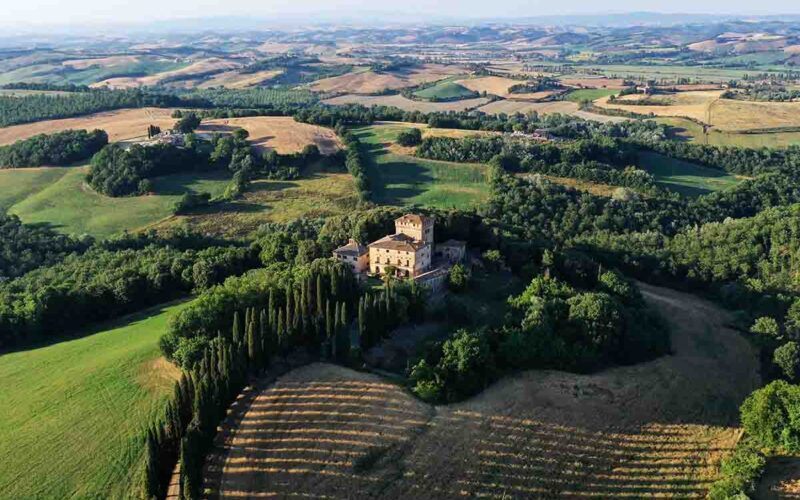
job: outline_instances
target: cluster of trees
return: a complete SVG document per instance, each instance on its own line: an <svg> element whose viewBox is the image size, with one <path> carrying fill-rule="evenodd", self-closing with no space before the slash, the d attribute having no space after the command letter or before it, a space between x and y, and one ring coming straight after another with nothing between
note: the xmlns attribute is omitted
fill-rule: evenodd
<svg viewBox="0 0 800 500"><path fill-rule="evenodd" d="M429 137L422 141L415 154L421 157L445 161L489 163L506 171L516 173L521 172L538 173L573 178L649 191L656 191L655 179L652 175L632 165L637 161L635 151L625 143L609 138L596 136L590 139L582 139L566 142L547 142L511 137L492 136L467 138Z"/></svg>
<svg viewBox="0 0 800 500"><path fill-rule="evenodd" d="M800 147L792 146L783 149L763 148L755 149L724 146L716 146L674 141L645 141L637 140L637 145L665 155L670 157L675 158L741 175L754 176L783 169L800 168Z"/></svg>
<svg viewBox="0 0 800 500"><path fill-rule="evenodd" d="M0 168L5 167L17 168L22 167L33 167L45 165L56 166L61 166L85 160L90 158L108 144L108 135L102 130L95 130L91 132L84 130L68 130L51 134L40 134L27 139L18 141L10 145L0 147Z"/></svg>
<svg viewBox="0 0 800 500"><path fill-rule="evenodd" d="M340 316L342 308L350 315L354 314L358 288L354 278L347 267L340 263L319 259L309 264L296 266L284 263L273 263L264 268L252 271L240 277L233 277L201 294L192 304L177 315L170 325L169 331L160 341L161 349L168 358L187 368L192 366L218 332L223 330L235 311L251 308L266 308L267 314L277 316L279 309L286 334L300 345L319 345L334 326L328 319L338 308Z"/></svg>
<svg viewBox="0 0 800 500"><path fill-rule="evenodd" d="M4 126L58 118L64 118L123 108L156 107L191 107L205 103L178 97L173 95L157 93L135 89L129 90L94 90L87 92L77 92L63 95L37 94L22 96L0 96L0 126Z"/></svg>
<svg viewBox="0 0 800 500"><path fill-rule="evenodd" d="M71 253L81 253L90 247L93 242L89 237L76 238L58 233L46 227L23 224L17 216L0 213L0 283L9 278L15 278L39 267L55 264Z"/></svg>
<svg viewBox="0 0 800 500"><path fill-rule="evenodd" d="M258 265L257 251L251 248L232 246L214 246L198 249L191 248L183 250L166 241L150 240L144 247L145 239L128 241L123 240L95 246L81 254L73 253L52 266L41 266L19 277L0 283L0 346L19 345L35 338L63 334L80 328L90 323L112 318L172 299L193 290L202 290L222 281L227 276L243 272Z"/></svg>
<svg viewBox="0 0 800 500"><path fill-rule="evenodd" d="M603 271L597 264L585 261L573 269L565 259L560 279L549 275L558 268L544 265L544 273L534 278L522 295L508 298L513 311L500 328L460 329L440 346L433 349L411 369L410 378L415 393L424 399L435 402L453 402L475 394L508 369L552 368L585 372L614 363L627 364L653 358L669 351L669 334L663 320L646 307L637 287L615 271Z"/></svg>
<svg viewBox="0 0 800 500"><path fill-rule="evenodd" d="M367 160L362 150L360 141L356 135L340 126L335 130L345 146L345 166L347 170L354 178L359 197L362 201L368 201L371 197L371 193L369 180L367 172Z"/></svg>
<svg viewBox="0 0 800 500"><path fill-rule="evenodd" d="M87 176L87 182L98 192L114 197L146 194L153 189L151 178L180 172L207 168L206 154L200 144L189 134L186 141L187 147L180 147L170 144L141 145L136 144L127 149L117 144L111 144L105 147L92 158L90 170Z"/></svg>
<svg viewBox="0 0 800 500"><path fill-rule="evenodd" d="M173 127L174 131L185 134L193 133L201 124L201 118L196 113L192 112L184 113L177 109L173 114L173 118L177 118L178 120Z"/></svg>
<svg viewBox="0 0 800 500"><path fill-rule="evenodd" d="M788 89L784 86L762 85L757 85L743 91L740 89L735 91L731 89L722 94L722 98L756 101L769 101L782 102L795 101L800 99L800 90Z"/></svg>
<svg viewBox="0 0 800 500"><path fill-rule="evenodd" d="M412 128L403 131L399 133L397 139L397 143L402 146L407 147L418 146L422 141L422 134L419 128Z"/></svg>

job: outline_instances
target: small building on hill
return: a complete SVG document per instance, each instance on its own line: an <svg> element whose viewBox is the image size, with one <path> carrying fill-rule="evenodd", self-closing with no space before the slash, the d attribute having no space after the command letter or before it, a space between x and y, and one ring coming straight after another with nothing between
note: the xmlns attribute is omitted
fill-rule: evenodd
<svg viewBox="0 0 800 500"><path fill-rule="evenodd" d="M434 244L434 219L414 214L407 214L395 220L395 233L379 239L365 246L352 239L345 245L333 251L335 259L347 263L358 274L368 271L376 275L383 275L390 271L397 277L414 279L418 282L427 286L436 293L446 281L449 269L455 264L464 261L466 256L466 243L452 239L440 244Z"/></svg>
<svg viewBox="0 0 800 500"><path fill-rule="evenodd" d="M347 244L334 250L333 254L336 259L349 265L355 274L359 274L365 272L369 269L369 257L368 248L351 238Z"/></svg>

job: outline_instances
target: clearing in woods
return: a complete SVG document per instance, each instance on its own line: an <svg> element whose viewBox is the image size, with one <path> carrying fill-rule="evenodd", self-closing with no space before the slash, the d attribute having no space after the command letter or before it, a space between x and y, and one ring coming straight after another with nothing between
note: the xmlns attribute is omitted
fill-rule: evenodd
<svg viewBox="0 0 800 500"><path fill-rule="evenodd" d="M110 197L97 193L84 180L89 167L47 167L36 170L38 175L31 175L30 169L0 170L0 189L5 183L25 186L9 199L8 212L17 215L23 222L46 224L61 232L73 234L88 234L102 239L126 230L133 231L147 226L172 215L174 205L186 191L208 192L214 196L221 194L230 181L230 174L226 172L186 173L154 178L154 194L142 196L122 197ZM0 203L5 203L6 192L0 195Z"/></svg>
<svg viewBox="0 0 800 500"><path fill-rule="evenodd" d="M229 133L241 127L249 132L248 140L255 147L264 150L274 149L279 153L284 154L298 152L308 145L313 144L317 145L322 154L331 154L337 151L342 145L333 130L315 125L297 122L292 117L247 117L243 118L231 118L203 120L197 132L206 135L213 133Z"/></svg>
<svg viewBox="0 0 800 500"><path fill-rule="evenodd" d="M144 460L143 430L156 414L161 414L167 396L171 395L178 370L159 356L158 339L165 333L168 321L187 303L158 306L104 325L83 338L69 339L48 346L1 354L0 359L0 456L4 457L0 471L0 498L124 498L136 481L131 472Z"/></svg>
<svg viewBox="0 0 800 500"><path fill-rule="evenodd" d="M311 218L324 217L346 213L355 209L359 203L352 176L348 173L317 172L312 168L299 179L283 181L262 179L254 180L240 199L212 206L206 209L200 209L188 215L169 217L156 226L171 226L187 224L192 228L203 233L231 237L246 236L257 230L260 225L267 222L285 223L304 217Z"/></svg>
<svg viewBox="0 0 800 500"><path fill-rule="evenodd" d="M655 176L657 183L663 187L687 196L698 196L733 187L744 179L728 173L722 170L710 168L673 158L653 152L641 152L638 156L638 163L640 167Z"/></svg>
<svg viewBox="0 0 800 500"><path fill-rule="evenodd" d="M108 134L110 142L126 141L146 138L147 126L152 124L160 127L165 130L171 128L177 120L171 117L173 109L161 108L140 108L136 109L127 109L97 113L80 117L72 118L49 120L0 128L0 145L5 145L40 134L49 134L70 129L102 129Z"/></svg>
<svg viewBox="0 0 800 500"><path fill-rule="evenodd" d="M264 389L253 399L238 426L224 429L228 435L223 447L217 450L224 467L220 480L209 483L213 498L256 498L278 496L289 490L298 496L409 498L450 498L465 496L500 498L585 497L610 498L702 498L717 474L718 463L739 440L738 405L759 383L757 354L745 339L726 326L731 316L700 298L663 288L641 285L645 298L671 322L674 354L634 366L618 367L590 375L534 370L507 377L477 396L459 404L434 407L418 401L401 388L376 376L320 363L292 371Z"/></svg>
<svg viewBox="0 0 800 500"><path fill-rule="evenodd" d="M477 164L466 164L428 160L396 152L395 143L398 134L409 126L378 125L354 130L369 154L368 175L374 202L400 206L419 205L432 206L442 208L472 208L489 198L489 188L486 176L486 166ZM431 129L432 133L438 129Z"/></svg>

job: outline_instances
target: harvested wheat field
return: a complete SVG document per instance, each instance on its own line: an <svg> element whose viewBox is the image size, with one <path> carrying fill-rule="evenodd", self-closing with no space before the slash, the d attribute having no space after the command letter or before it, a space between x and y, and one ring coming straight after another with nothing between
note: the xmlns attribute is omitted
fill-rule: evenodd
<svg viewBox="0 0 800 500"><path fill-rule="evenodd" d="M648 98L664 103L663 105L629 105L613 103L608 101L609 97L605 97L595 101L596 106L612 109L617 109L642 114L652 114L656 116L683 116L707 123L709 107L720 98L722 91L697 91L695 92L682 92L671 94L648 96ZM636 101L646 98L640 94L619 97L618 101Z"/></svg>
<svg viewBox="0 0 800 500"><path fill-rule="evenodd" d="M357 94L370 94L389 89L393 90L415 86L424 83L433 82L451 76L463 73L463 69L455 66L428 64L419 67L415 67L408 70L402 70L386 72L377 72L370 70L357 70L344 75L319 80L310 85L311 90L323 92L352 93Z"/></svg>
<svg viewBox="0 0 800 500"><path fill-rule="evenodd" d="M488 77L471 78L460 80L453 82L476 92L485 92L503 97L507 96L509 88L526 82L509 78L494 76L486 76Z"/></svg>
<svg viewBox="0 0 800 500"><path fill-rule="evenodd" d="M261 117L232 118L203 120L197 132L205 135L213 133L229 133L236 129L243 128L249 132L249 141L256 147L263 150L275 149L279 153L284 154L298 152L310 144L316 144L323 154L330 154L341 148L341 143L332 129L298 122L290 117Z"/></svg>
<svg viewBox="0 0 800 500"><path fill-rule="evenodd" d="M570 115L582 118L586 120L591 120L603 122L618 122L626 120L625 118L602 115L580 110L577 103L569 101L533 102L517 100L501 100L488 103L477 110L488 114L512 114L519 113L526 114L534 111L542 115L557 113Z"/></svg>
<svg viewBox="0 0 800 500"><path fill-rule="evenodd" d="M686 117L706 123L722 131L741 131L757 129L768 129L800 126L800 102L757 102L721 98L722 91L696 91L652 96L651 98L665 103L667 105L622 105L608 102L608 98L601 98L594 103L601 107L624 110L642 114L651 114L658 116ZM640 94L621 97L617 100L638 100L644 98Z"/></svg>
<svg viewBox="0 0 800 500"><path fill-rule="evenodd" d="M718 462L736 443L741 432L735 427L740 402L759 384L757 355L747 341L725 325L731 318L713 305L694 296L642 284L644 297L673 323L673 355L635 366L615 368L589 376L552 371L530 371L503 379L473 399L459 404L437 407L425 405L379 377L325 364L313 364L289 373L260 392L236 429L226 429L227 441L216 451L224 468L220 481L211 481L212 497L245 499L290 496L321 498L453 498L461 496L497 498L702 498L717 473Z"/></svg>
<svg viewBox="0 0 800 500"><path fill-rule="evenodd" d="M97 113L80 117L42 121L0 128L0 145L5 145L40 134L49 134L70 129L84 129L88 130L99 129L105 130L109 136L109 142L116 142L145 138L147 126L152 124L165 129L171 128L176 120L170 116L174 110L166 108L136 108Z"/></svg>
<svg viewBox="0 0 800 500"><path fill-rule="evenodd" d="M208 58L199 60L183 68L159 73L152 75L137 77L117 77L104 80L91 85L93 87L126 88L132 88L144 86L154 86L168 81L175 78L188 79L195 75L202 75L217 72L221 72L238 68L241 64L221 58Z"/></svg>
<svg viewBox="0 0 800 500"><path fill-rule="evenodd" d="M129 55L119 55L99 58L77 59L63 61L61 64L79 70L86 69L95 66L104 67L102 68L120 66L138 63L141 59L137 56Z"/></svg>
<svg viewBox="0 0 800 500"><path fill-rule="evenodd" d="M216 74L200 83L196 86L203 89L215 87L222 87L234 89L239 89L259 85L283 73L283 70L265 70L252 73L241 73L237 71L228 71Z"/></svg>
<svg viewBox="0 0 800 500"><path fill-rule="evenodd" d="M480 98L466 99L448 102L435 102L417 101L409 99L401 95L375 96L366 96L350 94L321 101L325 104L335 105L354 104L360 104L366 106L393 106L406 111L436 112L457 111L469 110L480 107L489 102L488 98Z"/></svg>

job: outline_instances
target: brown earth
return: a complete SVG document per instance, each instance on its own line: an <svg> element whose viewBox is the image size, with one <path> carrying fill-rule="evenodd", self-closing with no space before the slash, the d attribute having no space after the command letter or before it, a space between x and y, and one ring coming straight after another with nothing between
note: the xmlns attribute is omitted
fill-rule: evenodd
<svg viewBox="0 0 800 500"><path fill-rule="evenodd" d="M355 104L360 104L366 106L371 106L375 105L384 106L393 106L406 111L436 112L469 110L486 104L489 100L486 98L477 98L446 102L436 102L418 101L407 98L401 95L375 96L368 96L349 94L321 101L324 103L332 105Z"/></svg>
<svg viewBox="0 0 800 500"><path fill-rule="evenodd" d="M319 80L310 85L311 89L316 91L361 94L372 94L388 89L393 90L415 86L424 83L433 82L454 75L464 73L461 67L430 64L408 70L385 72L378 72L360 69L347 74Z"/></svg>
<svg viewBox="0 0 800 500"><path fill-rule="evenodd" d="M794 456L778 456L768 458L767 465L757 488L754 498L758 500L800 499L800 457Z"/></svg>
<svg viewBox="0 0 800 500"><path fill-rule="evenodd" d="M249 132L249 140L255 147L265 150L273 149L282 154L292 153L301 151L306 145L315 144L323 154L332 154L341 147L341 143L332 129L298 122L290 117L272 117L260 116L258 117L231 118L203 120L197 132L201 134L222 133L230 133L234 130L242 128Z"/></svg>
<svg viewBox="0 0 800 500"><path fill-rule="evenodd" d="M88 130L101 129L108 133L110 142L115 142L146 138L146 130L148 125L155 125L165 129L171 128L176 120L171 117L173 109L157 108L140 108L136 109L127 109L98 113L75 118L48 120L31 123L0 128L0 145L5 145L40 134L49 134L70 129L84 129Z"/></svg>
<svg viewBox="0 0 800 500"><path fill-rule="evenodd" d="M112 78L95 83L90 86L95 87L124 88L133 88L143 86L155 86L171 78L178 77L183 77L187 78L193 75L198 75L213 72L221 72L238 68L242 64L219 58L208 58L199 60L181 69L167 71L151 75L139 77L118 77Z"/></svg>
<svg viewBox="0 0 800 500"><path fill-rule="evenodd" d="M196 87L204 89L215 87L222 87L234 89L239 89L259 85L283 73L283 70L265 70L246 74L235 71L228 71L217 74L207 79L197 83Z"/></svg>
<svg viewBox="0 0 800 500"><path fill-rule="evenodd" d="M674 354L634 366L613 368L593 375L578 375L550 370L530 371L504 378L474 398L459 404L435 407L421 403L401 388L376 376L318 362L289 373L257 395L238 428L224 428L227 438L213 459L225 463L221 481L215 484L211 497L231 498L302 497L325 498L453 498L461 496L499 498L702 498L717 473L718 462L736 443L741 432L735 427L738 405L759 384L757 356L746 340L727 327L729 314L694 296L642 284L644 297L671 322Z"/></svg>

